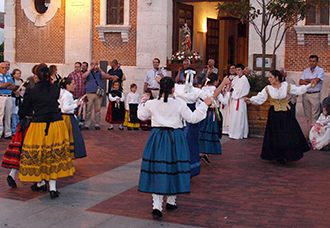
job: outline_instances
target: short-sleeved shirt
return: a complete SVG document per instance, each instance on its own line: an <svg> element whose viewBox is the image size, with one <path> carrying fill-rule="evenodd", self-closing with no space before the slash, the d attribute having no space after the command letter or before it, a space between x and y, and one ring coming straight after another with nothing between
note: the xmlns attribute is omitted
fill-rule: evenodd
<svg viewBox="0 0 330 228"><path fill-rule="evenodd" d="M11 75L4 75L0 74L0 83L5 83L10 81L12 84L16 84L15 83ZM0 88L0 94L9 95L11 95L12 90L8 89Z"/></svg>
<svg viewBox="0 0 330 228"><path fill-rule="evenodd" d="M121 92L122 90L122 82L123 74L122 70L118 67L115 71L112 67L108 72L109 75L113 75L118 77L118 80L116 81L119 81L120 87ZM111 91L112 87L112 82L114 81L110 80L109 79L108 88L108 94Z"/></svg>
<svg viewBox="0 0 330 228"><path fill-rule="evenodd" d="M157 77L160 76L158 71L156 69L152 69L148 71L145 79L145 84L146 82L148 84L147 88L154 89L159 89L159 84L156 80ZM161 68L161 72L164 76L165 78L167 75L166 70L162 69Z"/></svg>
<svg viewBox="0 0 330 228"><path fill-rule="evenodd" d="M69 78L73 78L76 84L76 87L73 93L73 95L75 99L80 97L84 95L86 90L85 85L85 80L86 79L82 78L83 73L81 72L78 74L74 71L68 75Z"/></svg>
<svg viewBox="0 0 330 228"><path fill-rule="evenodd" d="M306 79L310 79L319 78L320 80L320 82L316 84L314 88L312 88L312 87L307 90L307 92L314 92L321 91L323 82L324 80L324 70L321 68L317 66L316 66L314 70L314 72L312 72L310 68L305 69L300 79L304 80Z"/></svg>
<svg viewBox="0 0 330 228"><path fill-rule="evenodd" d="M96 93L96 92L98 88L93 76L91 72L86 79L86 93ZM102 77L100 72L98 71L93 73L95 74L94 75L100 87L102 88Z"/></svg>

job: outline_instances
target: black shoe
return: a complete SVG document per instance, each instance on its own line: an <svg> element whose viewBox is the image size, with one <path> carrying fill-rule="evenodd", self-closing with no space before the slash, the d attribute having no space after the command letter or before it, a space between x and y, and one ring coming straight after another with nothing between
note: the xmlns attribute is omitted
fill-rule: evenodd
<svg viewBox="0 0 330 228"><path fill-rule="evenodd" d="M203 161L207 164L210 165L211 163L209 159L209 156L206 154L202 156L201 159Z"/></svg>
<svg viewBox="0 0 330 228"><path fill-rule="evenodd" d="M37 186L37 182L35 182L31 187L32 190L35 191L39 191L43 190L41 191L46 192L47 190L47 186L45 183L43 186L39 187Z"/></svg>
<svg viewBox="0 0 330 228"><path fill-rule="evenodd" d="M108 128L108 130L113 130L114 129L112 125L111 127Z"/></svg>
<svg viewBox="0 0 330 228"><path fill-rule="evenodd" d="M276 161L283 165L287 163L286 162L285 159L280 159Z"/></svg>
<svg viewBox="0 0 330 228"><path fill-rule="evenodd" d="M134 128L134 130L139 130L139 128Z"/></svg>
<svg viewBox="0 0 330 228"><path fill-rule="evenodd" d="M323 147L323 150L328 151L330 150L330 146L328 145L327 145Z"/></svg>
<svg viewBox="0 0 330 228"><path fill-rule="evenodd" d="M17 186L14 179L9 175L7 178L7 182L10 187L12 188L16 188Z"/></svg>
<svg viewBox="0 0 330 228"><path fill-rule="evenodd" d="M166 210L168 211L172 211L177 209L178 207L176 204L174 205L167 203L166 206Z"/></svg>
<svg viewBox="0 0 330 228"><path fill-rule="evenodd" d="M55 191L50 191L50 195L51 199L55 199L55 198L59 197L60 193L61 192Z"/></svg>
<svg viewBox="0 0 330 228"><path fill-rule="evenodd" d="M162 217L162 212L157 209L154 209L152 212L153 217L154 219L158 219Z"/></svg>
<svg viewBox="0 0 330 228"><path fill-rule="evenodd" d="M124 130L123 126L119 126L119 130Z"/></svg>
<svg viewBox="0 0 330 228"><path fill-rule="evenodd" d="M131 127L127 127L127 130L131 131L133 129Z"/></svg>

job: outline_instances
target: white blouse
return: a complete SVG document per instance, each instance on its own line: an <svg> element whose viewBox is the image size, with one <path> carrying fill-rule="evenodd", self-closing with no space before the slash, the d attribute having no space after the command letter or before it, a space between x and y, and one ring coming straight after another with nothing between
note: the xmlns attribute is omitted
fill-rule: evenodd
<svg viewBox="0 0 330 228"><path fill-rule="evenodd" d="M224 105L227 105L230 97L230 93L227 92L224 96L220 93L218 96L216 101L218 106L220 105L220 103ZM216 88L215 86L204 86L202 89L203 92L205 93L207 97L212 97Z"/></svg>
<svg viewBox="0 0 330 228"><path fill-rule="evenodd" d="M285 98L287 97L287 93L288 83L285 81L281 83L281 88L277 89L270 85L266 86L268 87L269 94L271 98L280 100ZM255 96L254 96L250 98L250 102L255 105L260 105L264 103L268 98L268 95L265 88L264 89ZM290 94L299 95L303 94L307 92L307 89L311 87L311 84L298 86L291 84L291 87L289 92Z"/></svg>
<svg viewBox="0 0 330 228"><path fill-rule="evenodd" d="M183 119L191 123L197 123L205 118L208 107L204 102L198 106L193 113L186 104L186 103L180 100L170 97L167 102L163 102L163 98L157 99L149 100L145 103L140 104L138 107L138 118L141 120L148 120L151 116L151 127L170 127L176 129L183 127Z"/></svg>
<svg viewBox="0 0 330 228"><path fill-rule="evenodd" d="M62 113L71 114L73 114L76 107L77 109L78 105L77 104L79 99L74 100L73 95L72 93L64 89L62 90L61 91L61 97L59 98L60 108Z"/></svg>
<svg viewBox="0 0 330 228"><path fill-rule="evenodd" d="M109 94L109 100L112 102L117 100L118 99L121 101L119 102L124 102L125 98L124 93L121 93L121 97L115 96L114 98L111 94L110 92Z"/></svg>
<svg viewBox="0 0 330 228"><path fill-rule="evenodd" d="M207 98L207 94L203 91L200 89L195 87L191 87L191 89L189 92L185 92L186 85L182 84L175 84L175 89L174 96L175 98L183 101L189 104L191 104L195 103L200 99L205 100L203 99Z"/></svg>
<svg viewBox="0 0 330 228"><path fill-rule="evenodd" d="M127 100L125 104L126 111L127 110L129 110L129 104L139 104L141 99L140 100L140 96L136 91L135 93L131 92L130 91L127 95Z"/></svg>

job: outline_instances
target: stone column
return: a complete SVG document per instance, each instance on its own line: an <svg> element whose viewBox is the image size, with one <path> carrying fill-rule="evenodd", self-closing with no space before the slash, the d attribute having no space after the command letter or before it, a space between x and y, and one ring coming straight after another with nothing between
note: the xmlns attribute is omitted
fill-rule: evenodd
<svg viewBox="0 0 330 228"><path fill-rule="evenodd" d="M6 0L5 3L5 7L4 26L5 24L4 31L4 59L10 61L11 63L11 67L12 69L15 65L16 61L15 56L16 45L15 40L15 33L16 29L15 24L15 9L16 7L15 0Z"/></svg>

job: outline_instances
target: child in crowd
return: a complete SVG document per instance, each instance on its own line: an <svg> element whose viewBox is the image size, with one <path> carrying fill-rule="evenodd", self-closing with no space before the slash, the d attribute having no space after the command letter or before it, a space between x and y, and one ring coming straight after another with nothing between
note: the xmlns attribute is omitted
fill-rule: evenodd
<svg viewBox="0 0 330 228"><path fill-rule="evenodd" d="M151 126L151 121L152 120L148 119L144 121L142 119L140 122L141 129L145 131L150 131L152 129ZM151 91L148 87L144 92L143 96L142 97L146 100L150 100L151 95Z"/></svg>
<svg viewBox="0 0 330 228"><path fill-rule="evenodd" d="M208 108L207 116L201 123L199 134L199 150L201 159L206 163L210 165L210 161L208 155L209 154L222 154L221 144L219 139L222 133L222 118L219 111L220 102L226 105L229 99L229 93L226 93L225 97L220 93L217 98L212 105ZM219 78L217 74L211 72L206 79L205 85L201 90L209 97L213 97L214 93L219 82Z"/></svg>
<svg viewBox="0 0 330 228"><path fill-rule="evenodd" d="M322 148L328 151L330 149L329 145L330 141L330 105L324 105L323 108L323 112L315 123L311 125L311 129L309 133L309 139L311 143L314 150L321 150Z"/></svg>
<svg viewBox="0 0 330 228"><path fill-rule="evenodd" d="M11 127L12 135L15 135L16 129L19 122L19 118L18 113L19 107L23 99L23 96L25 91L25 87L21 86L23 82L23 81L21 78L21 71L18 69L14 69L11 75L12 76L16 86L17 86L17 89L12 91L12 97L13 105L12 114L12 118Z"/></svg>
<svg viewBox="0 0 330 228"><path fill-rule="evenodd" d="M148 141L144 150L138 189L140 192L152 193L153 201L153 208L152 215L154 219L159 219L162 215L163 196L167 194L166 210L169 212L177 209L176 198L176 194L185 193L190 192L190 159L189 150L186 138L182 130L183 124L183 119L191 123L196 123L205 118L207 109L212 102L210 98L205 98L204 103L200 104L194 112L191 111L184 101L173 99L172 95L174 91L174 80L170 77L165 77L160 80L160 91L158 99L149 100L145 97L142 98L142 101L138 108L138 115L139 119L144 120L151 118L153 128L150 134Z"/></svg>
<svg viewBox="0 0 330 228"><path fill-rule="evenodd" d="M140 121L137 117L137 109L138 105L140 102L140 95L136 92L137 90L137 85L133 83L133 84L130 85L130 90L131 90L127 95L127 99L125 105L126 110L124 126L128 127L127 128L127 130L132 130L132 128L137 131L140 126Z"/></svg>
<svg viewBox="0 0 330 228"><path fill-rule="evenodd" d="M125 117L125 113L124 100L125 100L124 93L119 90L120 88L120 84L118 81L114 81L112 87L113 85L112 89L109 94L109 102L108 109L106 117L106 121L110 124L110 128L109 126L108 130L112 130L114 129L113 124L119 124L119 130L124 130L123 125Z"/></svg>
<svg viewBox="0 0 330 228"><path fill-rule="evenodd" d="M71 158L79 158L86 157L86 152L85 145L79 126L78 122L74 114L75 109L84 101L82 101L87 95L86 93L82 98L74 100L73 95L76 86L75 82L73 78L65 77L60 80L59 83L61 90L59 101L61 111L63 119L66 125L68 131L70 144L70 150Z"/></svg>

